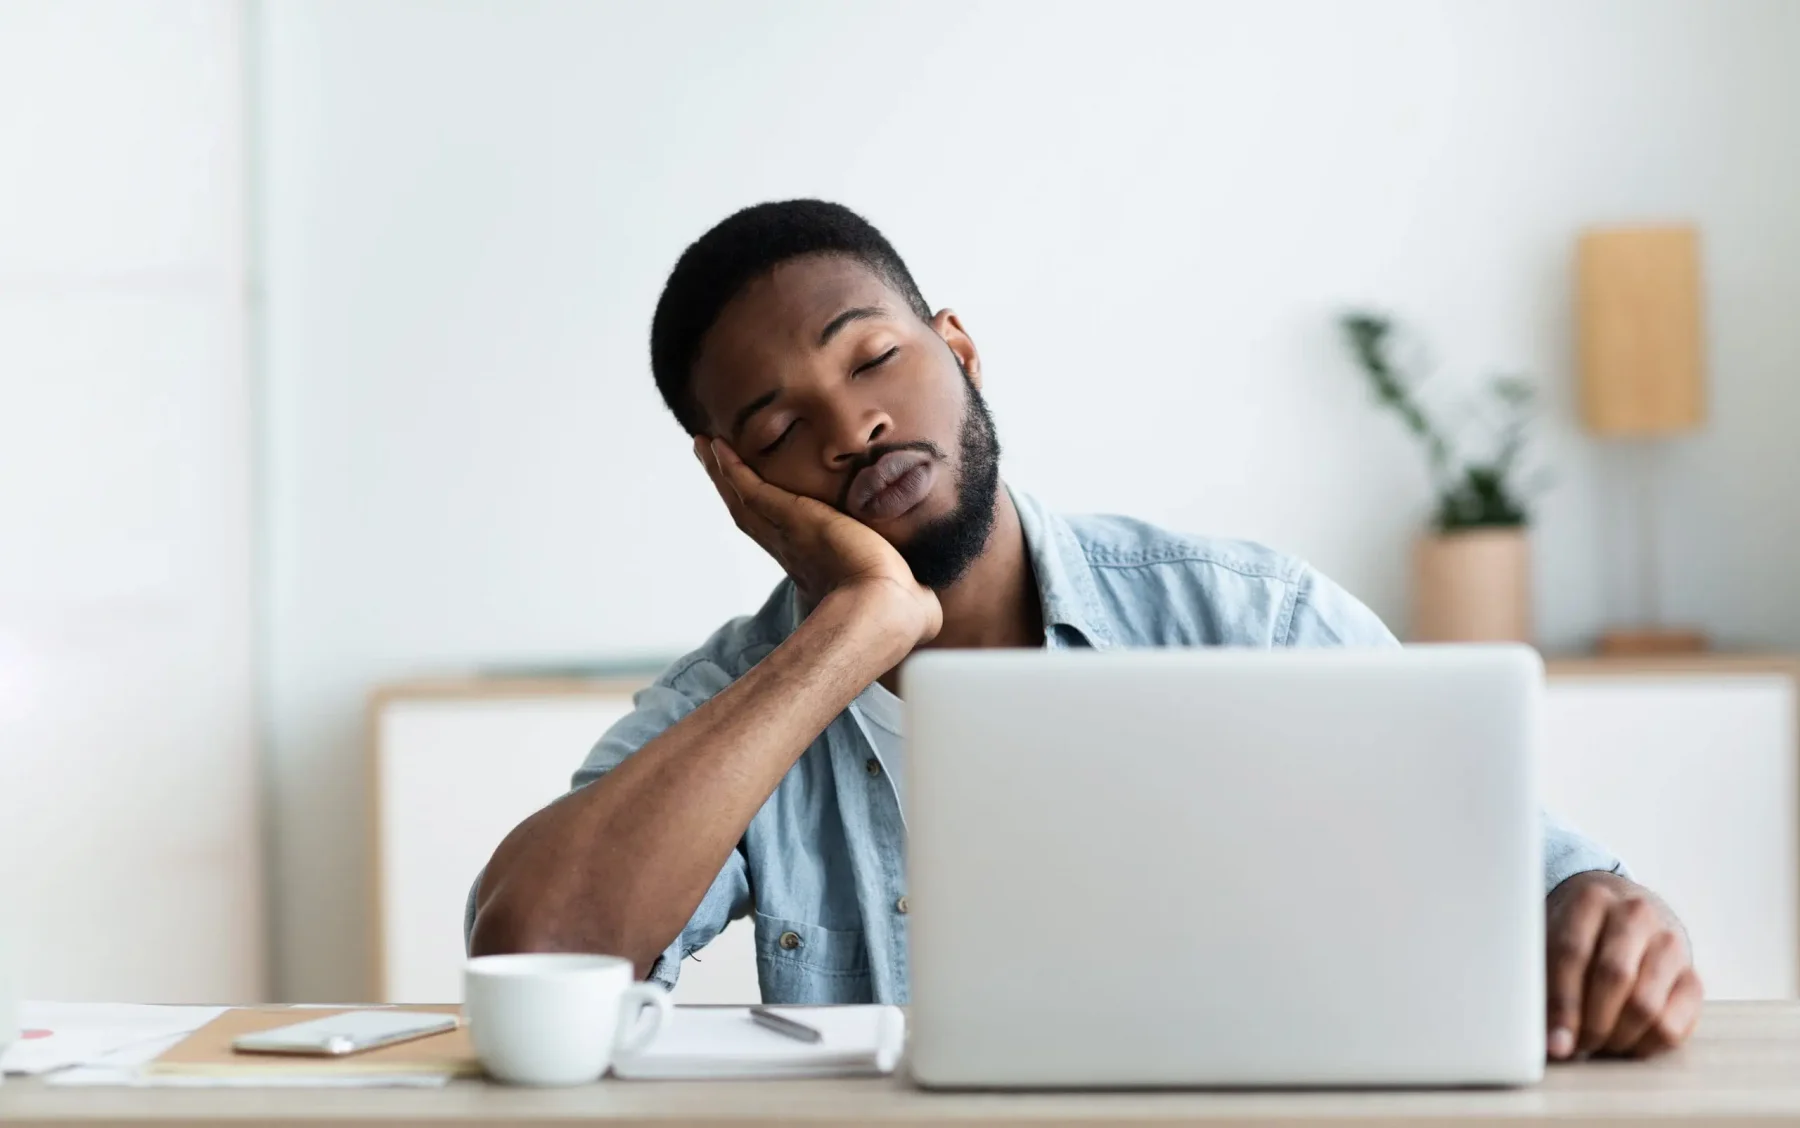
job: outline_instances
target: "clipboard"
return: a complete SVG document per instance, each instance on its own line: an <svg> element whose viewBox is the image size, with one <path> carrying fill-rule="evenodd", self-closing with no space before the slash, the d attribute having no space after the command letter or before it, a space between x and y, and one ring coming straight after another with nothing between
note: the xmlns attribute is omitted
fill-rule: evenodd
<svg viewBox="0 0 1800 1128"><path fill-rule="evenodd" d="M144 1067L146 1075L204 1077L265 1076L315 1076L364 1074L469 1077L482 1073L465 1024L438 1034L343 1057L292 1056L237 1052L231 1045L238 1036L366 1008L233 1008L214 1019ZM404 1009L461 1016L461 1006L453 1004L410 1005Z"/></svg>

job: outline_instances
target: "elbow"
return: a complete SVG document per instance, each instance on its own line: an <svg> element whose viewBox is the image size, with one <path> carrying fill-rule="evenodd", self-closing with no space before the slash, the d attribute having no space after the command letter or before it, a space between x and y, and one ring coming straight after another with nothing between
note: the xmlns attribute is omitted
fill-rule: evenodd
<svg viewBox="0 0 1800 1128"><path fill-rule="evenodd" d="M471 957L571 949L557 943L555 932L543 909L540 892L521 888L505 878L503 868L492 861L480 878L468 941L468 953Z"/></svg>
<svg viewBox="0 0 1800 1128"><path fill-rule="evenodd" d="M619 956L632 962L635 979L646 979L662 952L662 948L648 948L641 938L630 937L600 921L588 920L583 928L576 930L559 927L542 913L519 905L502 895L489 895L482 898L478 906L469 938L468 953L470 957L508 954L560 952Z"/></svg>
<svg viewBox="0 0 1800 1128"><path fill-rule="evenodd" d="M478 907L469 938L468 949L470 957L509 954L601 951L583 942L583 938L569 935L543 918L543 914L509 903L505 898L489 898Z"/></svg>
<svg viewBox="0 0 1800 1128"><path fill-rule="evenodd" d="M467 939L468 953L470 957L543 951L570 950L556 945L546 888L529 867L521 865L515 842L530 823L529 819L506 837L480 873L474 894L474 910Z"/></svg>
<svg viewBox="0 0 1800 1128"><path fill-rule="evenodd" d="M487 896L478 905L469 937L468 953L472 957L544 950L533 944L531 931L519 913L497 897Z"/></svg>

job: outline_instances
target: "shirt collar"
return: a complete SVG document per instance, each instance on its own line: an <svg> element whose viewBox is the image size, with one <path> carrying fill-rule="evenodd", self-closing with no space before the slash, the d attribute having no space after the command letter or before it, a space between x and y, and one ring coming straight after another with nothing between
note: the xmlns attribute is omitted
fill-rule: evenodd
<svg viewBox="0 0 1800 1128"><path fill-rule="evenodd" d="M1006 487L1017 511L1040 597L1047 644L1053 648L1064 644L1056 629L1059 625L1076 633L1083 644L1095 648L1107 648L1113 641L1102 613L1100 598L1085 551L1068 522L1026 493Z"/></svg>

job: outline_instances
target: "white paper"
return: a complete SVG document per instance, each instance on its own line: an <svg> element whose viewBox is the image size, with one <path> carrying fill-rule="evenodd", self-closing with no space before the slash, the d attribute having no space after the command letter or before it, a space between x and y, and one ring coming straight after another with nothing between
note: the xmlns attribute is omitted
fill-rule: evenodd
<svg viewBox="0 0 1800 1128"><path fill-rule="evenodd" d="M449 1075L375 1074L311 1075L287 1073L256 1074L243 1072L217 1076L144 1074L141 1069L188 1036L184 1033L165 1038L141 1042L113 1051L94 1062L51 1072L45 1082L52 1086L81 1087L121 1086L147 1088L438 1088L450 1081Z"/></svg>
<svg viewBox="0 0 1800 1128"><path fill-rule="evenodd" d="M879 1005L788 1007L771 1009L820 1030L822 1040L813 1044L786 1037L752 1021L746 1007L675 1007L674 1015L645 1049L635 1054L620 1054L613 1072L621 1078L786 1077L882 1075L893 1071L904 1043L904 1014L896 1007Z"/></svg>
<svg viewBox="0 0 1800 1128"><path fill-rule="evenodd" d="M48 1085L126 1085L135 1084L141 1068L184 1040L188 1035L184 1033L132 1044L113 1051L91 1062L51 1072L45 1077Z"/></svg>
<svg viewBox="0 0 1800 1128"><path fill-rule="evenodd" d="M227 1008L210 1006L167 1006L132 1004L29 1002L20 1004L19 1015L22 1037L0 1056L0 1072L36 1075L78 1066L137 1064L136 1055L143 1054L146 1061L220 1015Z"/></svg>

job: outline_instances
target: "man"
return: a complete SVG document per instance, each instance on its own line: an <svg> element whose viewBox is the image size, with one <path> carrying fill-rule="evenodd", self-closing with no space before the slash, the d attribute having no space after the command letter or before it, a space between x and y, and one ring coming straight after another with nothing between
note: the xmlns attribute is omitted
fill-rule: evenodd
<svg viewBox="0 0 1800 1128"><path fill-rule="evenodd" d="M643 975L673 985L681 964L735 918L754 911L760 984L765 1001L823 1003L908 999L898 666L917 647L1394 646L1374 614L1308 566L1253 545L1179 536L1124 518L1064 518L999 482L996 432L981 395L982 359L958 315L928 307L900 257L872 226L840 205L801 200L753 206L726 219L685 250L665 286L652 323L654 378L737 526L778 560L788 577L756 616L732 621L638 696L635 711L602 737L564 798L526 820L502 842L470 896L471 951L573 950L626 954ZM1682 1043L1697 1022L1701 993L1682 930L1667 908L1595 845L1545 819L1550 1056L1653 1053Z"/></svg>

